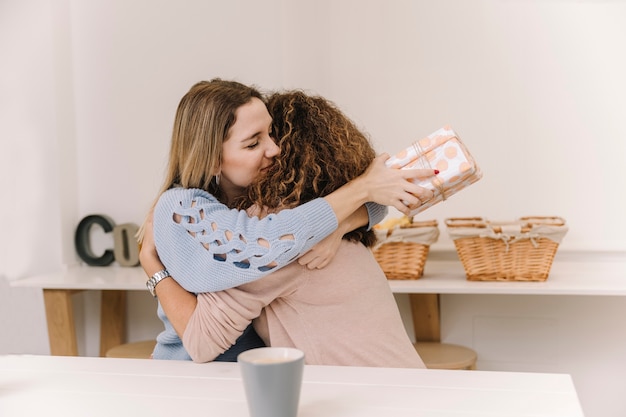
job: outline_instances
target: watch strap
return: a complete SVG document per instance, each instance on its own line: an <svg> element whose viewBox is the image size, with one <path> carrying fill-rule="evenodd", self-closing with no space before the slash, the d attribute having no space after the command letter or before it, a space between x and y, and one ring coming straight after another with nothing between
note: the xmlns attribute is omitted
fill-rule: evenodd
<svg viewBox="0 0 626 417"><path fill-rule="evenodd" d="M164 269L157 272L149 278L147 282L146 281L146 285L148 289L153 296L154 297L156 297L155 289L158 283L164 279L171 276L169 272L165 269Z"/></svg>

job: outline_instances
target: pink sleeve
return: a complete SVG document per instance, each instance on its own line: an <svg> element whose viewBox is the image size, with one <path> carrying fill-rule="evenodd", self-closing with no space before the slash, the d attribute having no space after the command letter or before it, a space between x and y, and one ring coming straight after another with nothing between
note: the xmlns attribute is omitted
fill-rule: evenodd
<svg viewBox="0 0 626 417"><path fill-rule="evenodd" d="M263 308L268 305L275 299L294 290L297 286L303 267L295 262L259 280L234 288L218 292L198 294L196 308L185 329L182 340L184 346L194 362L209 362L232 346L252 320L259 316Z"/></svg>

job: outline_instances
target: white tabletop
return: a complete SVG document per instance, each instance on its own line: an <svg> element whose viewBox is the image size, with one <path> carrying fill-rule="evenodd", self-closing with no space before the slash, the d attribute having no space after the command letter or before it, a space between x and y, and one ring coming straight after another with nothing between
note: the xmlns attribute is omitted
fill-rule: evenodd
<svg viewBox="0 0 626 417"><path fill-rule="evenodd" d="M226 416L230 417L247 416L248 412L237 363L219 363L197 364L190 362L78 357L28 356L0 356L0 415L4 417L27 416L88 416L97 417L205 415L215 417ZM481 416L516 417L527 416L575 417L584 416L570 375L556 374L343 367L306 366L300 402L299 417L316 416L395 416L433 416L442 417Z"/></svg>
<svg viewBox="0 0 626 417"><path fill-rule="evenodd" d="M553 263L548 279L543 282L481 282L467 281L463 267L455 252L431 252L425 264L424 276L417 280L388 281L394 293L489 294L581 295L626 296L626 253L558 252ZM123 267L117 266L99 267L78 266L62 271L11 281L9 285L19 287L34 287L46 289L139 290L146 291L145 282L147 278L140 267Z"/></svg>

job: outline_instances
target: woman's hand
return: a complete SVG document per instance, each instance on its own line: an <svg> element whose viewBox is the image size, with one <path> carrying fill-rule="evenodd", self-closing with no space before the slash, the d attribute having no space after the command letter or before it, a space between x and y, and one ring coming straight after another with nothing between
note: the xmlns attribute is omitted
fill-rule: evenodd
<svg viewBox="0 0 626 417"><path fill-rule="evenodd" d="M171 276L159 283L155 290L161 306L166 315L179 337L182 338L188 323L196 307L197 301L195 294L188 292L175 281L175 278ZM143 239L139 255L140 263L147 275L150 276L161 270L165 269L159 258L154 241L153 228L153 214L152 210L149 214L145 224Z"/></svg>
<svg viewBox="0 0 626 417"><path fill-rule="evenodd" d="M388 154L382 154L375 158L364 174L359 177L362 181L366 182L369 197L368 201L372 201L377 203L394 207L403 213L408 215L412 209L417 207L434 196L433 191L419 186L411 181L413 179L424 179L436 175L435 171L431 169L399 169L389 168L385 165L385 161L390 158Z"/></svg>
<svg viewBox="0 0 626 417"><path fill-rule="evenodd" d="M165 267L161 262L156 249L153 232L153 212L151 211L148 216L145 224L144 235L139 254L140 263L146 274L150 276L161 270L165 269Z"/></svg>
<svg viewBox="0 0 626 417"><path fill-rule="evenodd" d="M390 158L388 154L382 154L374 159L364 174L356 178L323 198L328 202L335 214L339 224L345 220L359 207L368 202L374 202L382 205L393 206L405 215L410 215L411 207L415 207L432 198L435 194L430 190L416 185L411 180L417 178L428 178L436 175L435 170L431 169L397 169L389 168L385 165L385 161Z"/></svg>
<svg viewBox="0 0 626 417"><path fill-rule="evenodd" d="M368 211L365 206L361 206L343 221L338 224L338 228L331 234L312 248L298 259L299 264L305 266L309 269L320 269L325 267L331 262L338 250L344 235L361 227L367 226L370 220Z"/></svg>
<svg viewBox="0 0 626 417"><path fill-rule="evenodd" d="M307 252L298 259L298 263L303 266L305 266L309 269L321 269L328 265L332 260L337 252L343 237L344 232L338 229L323 240L314 246Z"/></svg>

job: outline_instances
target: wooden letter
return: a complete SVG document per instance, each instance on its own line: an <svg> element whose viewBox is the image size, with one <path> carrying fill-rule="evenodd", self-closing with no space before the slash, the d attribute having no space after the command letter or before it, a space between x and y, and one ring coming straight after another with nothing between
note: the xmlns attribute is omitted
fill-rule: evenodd
<svg viewBox="0 0 626 417"><path fill-rule="evenodd" d="M113 230L114 242L114 258L121 266L132 267L139 265L139 247L137 242L135 236L139 228L137 225L130 223L115 226Z"/></svg>
<svg viewBox="0 0 626 417"><path fill-rule="evenodd" d="M80 258L87 264L91 266L109 266L114 260L114 254L112 250L107 249L102 256L98 257L94 255L90 245L89 234L91 227L95 224L97 224L103 228L106 233L111 232L114 227L113 221L101 215L89 215L80 222L76 230L75 237L75 247Z"/></svg>

